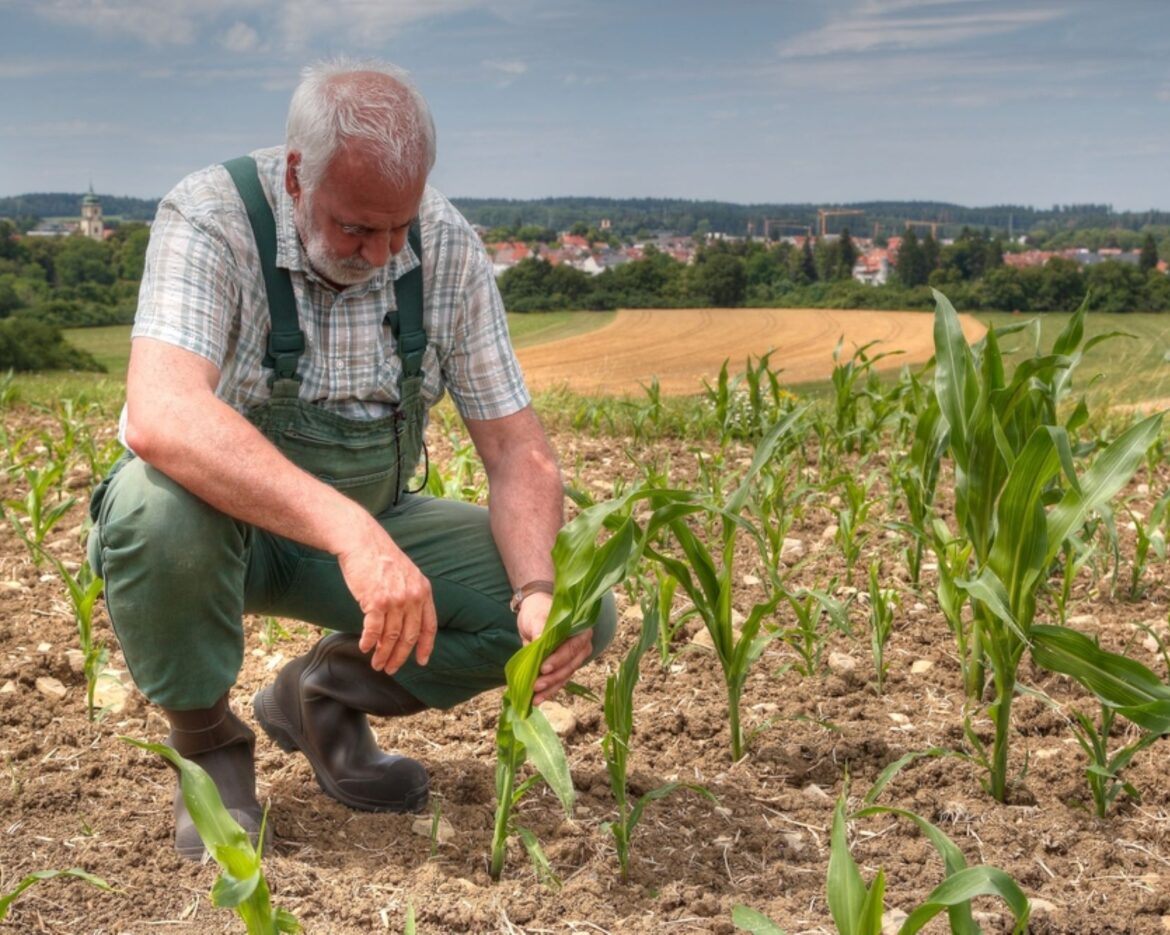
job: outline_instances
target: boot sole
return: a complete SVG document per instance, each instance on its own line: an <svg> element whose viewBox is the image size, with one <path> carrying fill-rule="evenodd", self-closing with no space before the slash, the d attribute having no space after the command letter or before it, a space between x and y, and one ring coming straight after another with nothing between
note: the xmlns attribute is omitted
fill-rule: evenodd
<svg viewBox="0 0 1170 935"><path fill-rule="evenodd" d="M271 685L258 691L253 699L253 714L258 724L280 749L287 753L301 752L306 758L323 793L352 808L363 811L404 813L417 812L424 809L429 799L429 789L427 785L407 793L399 800L390 801L382 800L375 801L354 797L343 791L319 765L317 758L312 752L301 747L295 739L292 726L274 699Z"/></svg>

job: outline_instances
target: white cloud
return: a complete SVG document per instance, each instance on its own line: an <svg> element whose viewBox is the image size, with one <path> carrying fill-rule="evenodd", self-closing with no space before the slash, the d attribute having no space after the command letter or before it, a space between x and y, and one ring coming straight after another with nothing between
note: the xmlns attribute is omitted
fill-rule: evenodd
<svg viewBox="0 0 1170 935"><path fill-rule="evenodd" d="M517 77L526 73L528 69L527 63L518 60L506 61L501 61L485 60L482 64L490 70L498 72L509 77Z"/></svg>
<svg viewBox="0 0 1170 935"><path fill-rule="evenodd" d="M260 44L258 31L248 24L238 20L222 35L221 44L228 51L240 53L244 53L256 50Z"/></svg>
<svg viewBox="0 0 1170 935"><path fill-rule="evenodd" d="M945 11L939 3L920 3L913 0L870 0L845 15L835 18L824 27L797 36L782 43L777 50L784 58L801 58L887 50L931 49L986 37L1011 33L1027 27L1049 22L1065 15L1064 11L1049 7L1026 9L998 9L967 3L962 8L965 12L957 12L953 0L947 4L951 9Z"/></svg>
<svg viewBox="0 0 1170 935"><path fill-rule="evenodd" d="M187 45L194 42L202 25L230 12L263 5L266 0L200 0L199 4L185 0L44 0L33 8L40 16L59 23L91 30L104 35L127 35L153 45Z"/></svg>
<svg viewBox="0 0 1170 935"><path fill-rule="evenodd" d="M287 0L279 6L279 28L288 47L299 48L321 35L340 33L356 46L369 48L395 36L406 26L417 21L445 16L484 5L484 0L342 0L324 3L319 0Z"/></svg>

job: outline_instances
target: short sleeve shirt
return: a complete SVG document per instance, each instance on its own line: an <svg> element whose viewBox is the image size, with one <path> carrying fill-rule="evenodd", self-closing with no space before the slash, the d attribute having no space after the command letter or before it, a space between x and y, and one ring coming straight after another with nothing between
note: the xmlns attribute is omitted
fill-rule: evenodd
<svg viewBox="0 0 1170 935"><path fill-rule="evenodd" d="M218 165L198 171L180 182L160 203L152 228L132 336L156 339L201 355L220 369L217 396L242 413L269 398L269 370L262 365L271 324L257 250L245 209L226 169ZM351 418L368 419L389 415L397 401L401 367L387 315L396 309L394 281L420 264L409 243L368 281L339 291L322 281L310 267L295 227L292 200L284 188L284 148L278 147L252 153L277 226L277 266L289 270L306 347L299 363L300 398ZM427 185L420 208L424 294L424 328L429 339L423 361L423 399L429 408L449 391L462 417L482 420L500 418L523 409L531 400L510 343L504 309L488 257L473 229L445 197Z"/></svg>

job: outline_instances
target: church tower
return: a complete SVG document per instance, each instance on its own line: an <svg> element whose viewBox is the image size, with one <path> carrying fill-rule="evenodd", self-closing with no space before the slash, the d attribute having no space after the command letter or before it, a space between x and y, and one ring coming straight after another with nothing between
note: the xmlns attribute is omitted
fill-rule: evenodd
<svg viewBox="0 0 1170 935"><path fill-rule="evenodd" d="M102 210L100 201L94 193L91 182L89 190L82 200L81 211L80 233L84 236L99 241L103 239L103 227Z"/></svg>

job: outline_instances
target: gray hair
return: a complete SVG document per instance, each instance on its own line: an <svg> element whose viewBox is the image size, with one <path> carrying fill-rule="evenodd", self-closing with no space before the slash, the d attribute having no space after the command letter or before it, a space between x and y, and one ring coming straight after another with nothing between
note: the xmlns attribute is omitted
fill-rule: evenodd
<svg viewBox="0 0 1170 935"><path fill-rule="evenodd" d="M429 173L435 162L435 129L428 105L404 69L382 61L337 59L315 63L305 68L291 100L286 129L287 150L301 153L299 180L309 196L320 181L333 157L347 143L367 144L377 159L385 181L404 186Z"/></svg>

